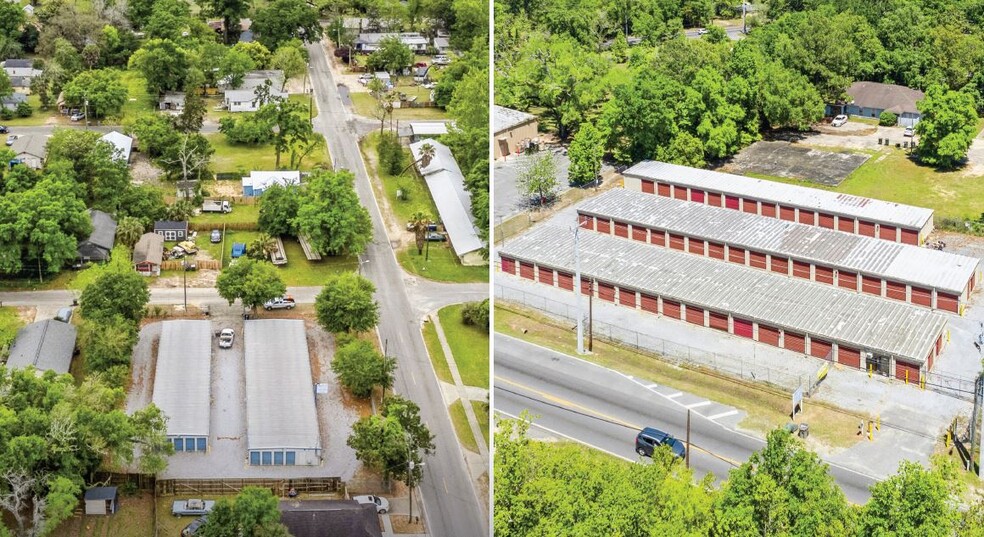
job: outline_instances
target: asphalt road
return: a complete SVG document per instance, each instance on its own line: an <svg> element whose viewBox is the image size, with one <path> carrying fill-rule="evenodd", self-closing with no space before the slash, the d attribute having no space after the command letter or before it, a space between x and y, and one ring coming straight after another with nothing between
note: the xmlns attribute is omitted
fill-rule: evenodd
<svg viewBox="0 0 984 537"><path fill-rule="evenodd" d="M554 436L562 436L630 461L641 459L634 451L634 438L640 428L651 425L686 441L687 410L681 405L620 373L501 334L494 334L495 357L494 402L496 413L516 417L526 408L536 417L534 424ZM698 477L711 472L717 482L727 478L728 472L764 446L763 441L710 420L691 411L691 467ZM842 467L831 465L830 472L852 502L863 503L871 496L868 489L875 479Z"/></svg>
<svg viewBox="0 0 984 537"><path fill-rule="evenodd" d="M389 353L398 360L395 390L417 403L421 409L421 417L434 435L436 454L426 458L423 480L420 487L430 534L436 537L468 537L488 534L488 515L481 505L471 481L422 338L419 321L410 302L404 280L404 274L386 237L385 229L357 143L357 122L344 106L330 71L323 45L317 43L309 46L311 75L319 113L314 122L314 128L324 135L335 167L348 169L355 174L357 191L361 201L371 215L375 240L362 257L369 260L362 272L377 286L377 298L382 306L378 333Z"/></svg>

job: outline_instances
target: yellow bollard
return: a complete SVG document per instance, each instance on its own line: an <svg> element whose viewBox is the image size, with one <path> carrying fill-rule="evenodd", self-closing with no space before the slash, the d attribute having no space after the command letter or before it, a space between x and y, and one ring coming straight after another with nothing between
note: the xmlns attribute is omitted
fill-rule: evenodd
<svg viewBox="0 0 984 537"><path fill-rule="evenodd" d="M877 416L876 417L876 429L880 431L880 415L879 415Z"/></svg>
<svg viewBox="0 0 984 537"><path fill-rule="evenodd" d="M869 419L868 424L868 437L869 441L872 441L872 423Z"/></svg>
<svg viewBox="0 0 984 537"><path fill-rule="evenodd" d="M872 376L873 369L870 363L868 366L868 373L869 379L873 377Z"/></svg>
<svg viewBox="0 0 984 537"><path fill-rule="evenodd" d="M925 390L925 386L926 382L925 378L920 378L920 386L922 390Z"/></svg>
<svg viewBox="0 0 984 537"><path fill-rule="evenodd" d="M909 373L907 369L905 372L905 383L907 386L909 379Z"/></svg>

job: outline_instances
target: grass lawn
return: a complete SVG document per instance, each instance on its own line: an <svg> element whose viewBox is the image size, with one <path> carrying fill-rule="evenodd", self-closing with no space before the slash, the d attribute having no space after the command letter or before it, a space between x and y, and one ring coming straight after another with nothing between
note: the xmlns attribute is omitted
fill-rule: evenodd
<svg viewBox="0 0 984 537"><path fill-rule="evenodd" d="M425 181L416 172L413 168L409 169L400 176L393 176L380 169L377 164L376 149L379 138L379 132L373 132L367 136L360 145L370 170L371 175L378 178L390 207L398 222L404 224L409 221L412 215L417 212L422 212L429 215L437 220L438 212ZM409 150L404 149L404 166L409 166L412 160ZM402 190L403 195L402 199L397 198L397 190Z"/></svg>
<svg viewBox="0 0 984 537"><path fill-rule="evenodd" d="M17 310L12 307L0 307L0 348L12 344L18 330L23 324L19 318ZM428 324L429 328L433 329L432 325Z"/></svg>
<svg viewBox="0 0 984 537"><path fill-rule="evenodd" d="M56 107L52 106L47 110L41 110L40 98L33 94L28 96L28 104L32 107L33 113L31 116L24 118L15 118L8 120L1 120L0 124L10 127L23 126L36 126L48 124L49 121L60 117ZM63 118L63 123L67 125L71 122L67 118Z"/></svg>
<svg viewBox="0 0 984 537"><path fill-rule="evenodd" d="M37 277L30 278L8 277L4 277L0 278L0 290L10 291L19 290L40 290L63 289L68 288L68 284L73 280L77 271L65 269L56 274L47 274L43 275L43 281L39 282Z"/></svg>
<svg viewBox="0 0 984 537"><path fill-rule="evenodd" d="M126 70L121 73L121 81L128 90L128 98L121 112L121 118L113 118L115 123L134 119L138 116L145 113L153 113L158 109L155 101L147 91L146 86L146 79L140 74L135 71Z"/></svg>
<svg viewBox="0 0 984 537"><path fill-rule="evenodd" d="M464 266L447 243L431 243L428 254L425 246L424 255L418 255L415 244L396 253L397 258L403 268L409 272L436 281L460 283L489 282L489 266Z"/></svg>
<svg viewBox="0 0 984 537"><path fill-rule="evenodd" d="M230 112L226 110L222 110L223 101L220 95L210 96L205 99L206 107L206 118L211 121L219 122L222 118L231 117L242 117L251 113L247 112ZM307 95L301 94L290 94L287 98L291 101L297 102L302 104L303 117L310 117L309 106L310 99ZM312 117L318 117L318 109L315 105Z"/></svg>
<svg viewBox="0 0 984 537"><path fill-rule="evenodd" d="M490 432L489 415L487 403L482 401L471 401L472 406L477 419L479 427L482 432L486 446L489 446L489 436Z"/></svg>
<svg viewBox="0 0 984 537"><path fill-rule="evenodd" d="M442 347L438 338L435 325L432 322L424 323L423 332L423 337L433 366L437 376L441 381L453 384L453 379Z"/></svg>
<svg viewBox="0 0 984 537"><path fill-rule="evenodd" d="M445 111L438 107L430 107L426 108L402 108L394 109L393 114L393 119L404 120L436 120L449 119ZM358 115L370 118L374 117L373 112L376 102L374 98L368 93L358 92L356 93L351 93L350 97L354 111ZM396 91L403 91L407 93L411 88L405 88L401 87Z"/></svg>
<svg viewBox="0 0 984 537"><path fill-rule="evenodd" d="M126 496L121 494L119 511L113 516L79 515L73 516L54 529L51 537L100 537L104 536L125 537L151 537L155 536L154 511L154 498L151 492L143 492L137 496ZM162 525L160 535L179 535L181 530L193 521L195 517L174 517L170 515L170 503L166 507L166 513L160 513L161 505L178 498L170 497L161 499L158 505L158 523ZM164 516L174 520L164 520Z"/></svg>
<svg viewBox="0 0 984 537"><path fill-rule="evenodd" d="M193 223L204 223L215 224L221 227L221 224L228 223L257 222L259 213L259 204L240 204L232 203L232 213L202 213L193 217L190 221ZM206 181L203 186L207 189L209 183Z"/></svg>
<svg viewBox="0 0 984 537"><path fill-rule="evenodd" d="M464 304L456 304L441 309L438 313L444 332L464 385L489 388L489 338L488 331L479 327L464 324L461 315Z"/></svg>
<svg viewBox="0 0 984 537"><path fill-rule="evenodd" d="M252 170L275 170L275 152L272 144L265 144L256 146L232 144L221 132L205 135L215 150L212 160L212 169L217 172L248 174ZM330 167L330 159L326 151L311 154L304 160L302 170L309 170L319 165ZM289 153L281 154L281 167L289 165L290 157Z"/></svg>
<svg viewBox="0 0 984 537"><path fill-rule="evenodd" d="M461 400L459 399L449 406L449 413L457 435L462 446L472 452L478 453L478 447L475 438L471 431Z"/></svg>
<svg viewBox="0 0 984 537"><path fill-rule="evenodd" d="M321 261L308 261L305 257L299 242L293 238L282 238L288 261L286 265L278 267L286 284L290 286L323 286L328 275L354 271L358 268L358 256L323 256Z"/></svg>

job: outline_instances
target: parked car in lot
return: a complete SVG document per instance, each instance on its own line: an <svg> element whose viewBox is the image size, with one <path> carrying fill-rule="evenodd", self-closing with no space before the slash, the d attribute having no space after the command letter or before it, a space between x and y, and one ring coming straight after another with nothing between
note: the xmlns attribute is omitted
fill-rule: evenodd
<svg viewBox="0 0 984 537"><path fill-rule="evenodd" d="M442 242L447 240L447 238L444 234L437 232L428 232L425 237L427 241Z"/></svg>
<svg viewBox="0 0 984 537"><path fill-rule="evenodd" d="M12 146L17 138L17 136L12 134L7 137L6 142L5 141L6 146Z"/></svg>
<svg viewBox="0 0 984 537"><path fill-rule="evenodd" d="M910 126L905 128L903 135L905 137L913 137L914 135L914 128Z"/></svg>
<svg viewBox="0 0 984 537"><path fill-rule="evenodd" d="M708 30L705 28L699 28L697 31L697 35L704 35L708 33Z"/></svg>
<svg viewBox="0 0 984 537"><path fill-rule="evenodd" d="M9 132L7 127L5 126L0 125L0 134L6 134Z"/></svg>
<svg viewBox="0 0 984 537"><path fill-rule="evenodd" d="M234 243L232 247L231 255L232 259L236 259L244 255L245 255L246 246L245 243Z"/></svg>
<svg viewBox="0 0 984 537"><path fill-rule="evenodd" d="M289 296L284 297L278 297L264 303L264 309L269 311L275 309L293 309L296 305L295 300Z"/></svg>
<svg viewBox="0 0 984 537"><path fill-rule="evenodd" d="M84 114L80 112L76 112L70 116L70 120L74 122L83 120L86 116Z"/></svg>
<svg viewBox="0 0 984 537"><path fill-rule="evenodd" d="M373 75L368 73L365 73L359 76L358 82L363 85L367 85L374 77Z"/></svg>
<svg viewBox="0 0 984 537"><path fill-rule="evenodd" d="M675 438L671 435L658 429L650 427L646 427L637 434L636 441L636 452L641 456L652 457L654 450L661 446L665 445L669 446L673 455L679 458L685 458L686 454L686 448L683 442Z"/></svg>
<svg viewBox="0 0 984 537"><path fill-rule="evenodd" d="M226 328L221 330L219 338L219 348L231 348L233 345L235 337L235 331L230 328Z"/></svg>
<svg viewBox="0 0 984 537"><path fill-rule="evenodd" d="M222 238L221 231L217 229L213 229L210 234L210 242L213 243L217 243L221 242Z"/></svg>
<svg viewBox="0 0 984 537"><path fill-rule="evenodd" d="M848 119L847 115L836 115L832 121L831 125L834 127L839 127L847 123Z"/></svg>
<svg viewBox="0 0 984 537"><path fill-rule="evenodd" d="M371 504L376 506L377 513L384 514L389 510L389 502L384 498L372 495L362 495L351 498L361 504Z"/></svg>
<svg viewBox="0 0 984 537"><path fill-rule="evenodd" d="M201 516L193 521L181 531L181 537L192 537L196 535L199 530L205 523L207 519L207 516Z"/></svg>

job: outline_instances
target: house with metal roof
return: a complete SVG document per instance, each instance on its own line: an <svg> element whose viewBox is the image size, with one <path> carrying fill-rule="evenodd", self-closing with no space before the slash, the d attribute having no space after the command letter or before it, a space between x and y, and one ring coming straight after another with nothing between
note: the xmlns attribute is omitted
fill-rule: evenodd
<svg viewBox="0 0 984 537"><path fill-rule="evenodd" d="M244 336L247 434L247 461L253 466L316 465L321 463L321 442L307 340L303 321L282 319L245 320Z"/></svg>
<svg viewBox="0 0 984 537"><path fill-rule="evenodd" d="M15 92L0 98L0 108L7 109L7 110L16 111L18 107L21 103L26 103L29 97L23 93Z"/></svg>
<svg viewBox="0 0 984 537"><path fill-rule="evenodd" d="M114 148L114 159L122 162L129 163L133 144L133 138L117 131L112 131L102 136L101 140L111 144Z"/></svg>
<svg viewBox="0 0 984 537"><path fill-rule="evenodd" d="M159 276L161 266L163 259L164 237L156 233L146 233L140 237L134 248L132 254L132 260L135 270L142 275L151 276Z"/></svg>
<svg viewBox="0 0 984 537"><path fill-rule="evenodd" d="M410 145L410 149L419 172L425 181L437 208L442 223L447 231L451 245L462 264L472 266L487 264L482 254L483 243L478 235L470 209L471 205L470 195L465 188L464 177L450 149L436 140L424 140ZM433 157L424 158L424 147L428 145L433 148Z"/></svg>
<svg viewBox="0 0 984 537"><path fill-rule="evenodd" d="M624 189L613 189L583 203L578 208L581 227L646 243L675 249L852 290L952 312L959 313L980 280L980 259L772 218L670 198L649 195Z"/></svg>
<svg viewBox="0 0 984 537"><path fill-rule="evenodd" d="M185 105L186 96L185 92L167 91L169 92L164 92L159 101L159 110L179 112L183 110Z"/></svg>
<svg viewBox="0 0 984 537"><path fill-rule="evenodd" d="M115 243L115 235L117 224L109 214L99 210L89 209L88 211L93 228L92 232L88 238L79 242L77 249L78 257L82 262L96 261L97 262L109 260L111 251Z"/></svg>
<svg viewBox="0 0 984 537"><path fill-rule="evenodd" d="M626 189L737 210L759 215L907 244L922 244L933 229L933 210L929 209L824 190L799 186L656 161L643 161L623 171L624 185Z"/></svg>
<svg viewBox="0 0 984 537"><path fill-rule="evenodd" d="M211 394L210 389L211 379L212 335L210 321L192 320L162 321L157 356L152 400L168 417L166 438L172 442L176 452L207 452L209 445Z"/></svg>
<svg viewBox="0 0 984 537"><path fill-rule="evenodd" d="M227 90L224 92L223 101L225 108L230 112L255 112L264 104L287 99L288 94L279 90L279 87L270 90L269 99L267 102L262 102L257 96L255 88L245 89Z"/></svg>
<svg viewBox="0 0 984 537"><path fill-rule="evenodd" d="M725 332L863 370L869 365L890 376L917 383L930 368L944 345L947 317L924 308L721 261L639 243L633 240L584 232L579 238L581 290L600 300ZM541 226L500 248L502 273L573 291L575 266L573 233L558 234L555 228Z"/></svg>
<svg viewBox="0 0 984 537"><path fill-rule="evenodd" d="M27 324L19 330L10 349L6 364L8 368L15 368L34 367L40 372L51 370L57 373L68 373L70 368L74 353L77 331L75 326L67 323L52 319Z"/></svg>
<svg viewBox="0 0 984 537"><path fill-rule="evenodd" d="M245 74L241 83L238 87L232 88L230 82L230 78L226 77L218 81L217 86L221 91L234 90L255 90L257 87L265 85L269 82L271 89L279 92L284 84L284 75L282 70L254 70Z"/></svg>
<svg viewBox="0 0 984 537"><path fill-rule="evenodd" d="M411 143L420 141L426 139L433 139L448 133L449 127L454 122L438 121L422 121L420 122L409 122L407 129L401 129L400 136L405 136L410 138Z"/></svg>
<svg viewBox="0 0 984 537"><path fill-rule="evenodd" d="M0 63L11 82L13 88L29 88L33 78L41 74L42 70L33 68L33 60L27 59L8 59Z"/></svg>
<svg viewBox="0 0 984 537"><path fill-rule="evenodd" d="M14 160L18 163L22 164L34 169L41 169L46 159L47 151L47 136L34 134L20 135L14 140L11 149L16 155Z"/></svg>
<svg viewBox="0 0 984 537"><path fill-rule="evenodd" d="M242 177L242 186L243 196L248 197L261 196L266 189L276 184L285 187L293 185L300 185L300 171L281 170L279 171L251 171L249 176Z"/></svg>
<svg viewBox="0 0 984 537"><path fill-rule="evenodd" d="M495 105L492 114L495 154L495 159L504 158L522 151L526 144L538 137L538 121L535 115Z"/></svg>

